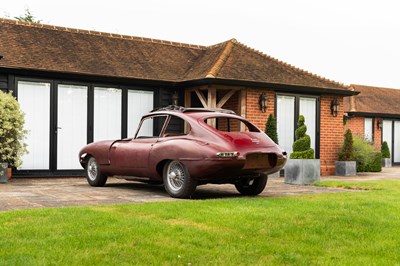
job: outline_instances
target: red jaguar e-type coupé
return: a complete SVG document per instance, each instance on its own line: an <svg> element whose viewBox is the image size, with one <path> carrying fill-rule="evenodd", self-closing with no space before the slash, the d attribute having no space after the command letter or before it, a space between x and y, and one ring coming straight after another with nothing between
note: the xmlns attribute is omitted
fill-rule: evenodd
<svg viewBox="0 0 400 266"><path fill-rule="evenodd" d="M267 175L279 171L286 163L286 153L263 132L244 118L228 110L211 110L199 108L185 108L173 106L154 110L143 117L134 138L123 139L111 141L100 141L89 144L80 151L79 156L81 164L84 168L88 183L93 186L104 186L109 176L131 180L136 180L144 182L163 183L167 192L173 197L184 198L191 197L198 185L209 183L232 183L240 193L246 195L257 195L263 191L267 182Z"/></svg>

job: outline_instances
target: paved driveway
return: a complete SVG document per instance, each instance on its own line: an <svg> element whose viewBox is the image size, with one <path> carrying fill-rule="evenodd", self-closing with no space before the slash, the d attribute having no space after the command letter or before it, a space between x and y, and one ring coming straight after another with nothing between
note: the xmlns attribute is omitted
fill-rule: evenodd
<svg viewBox="0 0 400 266"><path fill-rule="evenodd" d="M171 198L164 190L163 186L150 185L111 178L108 181L106 186L97 188L89 186L84 178L19 178L11 181L5 184L0 184L0 211L14 210L18 209L51 207L72 206L95 205L127 203L136 203L160 201L169 201L180 200ZM275 197L301 194L328 193L340 192L349 190L329 188L323 188L311 186L301 186L284 184L282 177L278 179L269 179L266 190L259 196L264 197ZM204 185L197 188L194 199L207 199L218 198L241 197L233 185ZM385 179L400 179L400 167L395 167L391 168L385 168L382 173L361 175L354 177L325 177L321 180L337 179L354 180Z"/></svg>

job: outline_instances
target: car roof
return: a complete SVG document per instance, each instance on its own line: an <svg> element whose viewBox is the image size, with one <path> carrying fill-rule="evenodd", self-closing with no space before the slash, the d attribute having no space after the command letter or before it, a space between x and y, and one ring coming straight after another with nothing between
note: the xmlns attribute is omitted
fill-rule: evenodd
<svg viewBox="0 0 400 266"><path fill-rule="evenodd" d="M219 113L232 114L236 114L234 111L226 109L218 108L187 108L180 106L171 105L165 107L157 108L151 111L150 113L157 112L166 111L170 111L184 113Z"/></svg>
<svg viewBox="0 0 400 266"><path fill-rule="evenodd" d="M201 119L205 119L211 117L228 117L240 119L245 119L238 115L232 110L223 109L215 108L217 109L201 108L186 108L178 106L168 106L166 107L158 108L153 110L148 114L143 117L147 117L157 115L174 115L183 118Z"/></svg>

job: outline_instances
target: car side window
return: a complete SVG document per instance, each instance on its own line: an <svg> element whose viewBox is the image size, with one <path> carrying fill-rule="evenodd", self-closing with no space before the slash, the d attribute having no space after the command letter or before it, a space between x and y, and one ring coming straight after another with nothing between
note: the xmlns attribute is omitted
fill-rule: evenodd
<svg viewBox="0 0 400 266"><path fill-rule="evenodd" d="M179 117L175 116L172 115L167 126L163 135L163 137L167 137L178 136L187 135L190 131L190 126L188 122Z"/></svg>
<svg viewBox="0 0 400 266"><path fill-rule="evenodd" d="M167 116L163 115L165 116L157 116L149 117L145 119L141 122L139 130L138 130L135 138L137 139L142 138L157 138L159 137L164 124L166 120Z"/></svg>

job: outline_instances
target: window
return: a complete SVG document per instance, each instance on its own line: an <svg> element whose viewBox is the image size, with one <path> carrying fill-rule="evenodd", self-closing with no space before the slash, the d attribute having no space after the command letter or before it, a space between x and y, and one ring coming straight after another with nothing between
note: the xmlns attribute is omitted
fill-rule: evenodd
<svg viewBox="0 0 400 266"><path fill-rule="evenodd" d="M137 133L136 137L137 139L142 138L157 138L159 137L167 116L153 116L155 117L150 117L143 120Z"/></svg>
<svg viewBox="0 0 400 266"><path fill-rule="evenodd" d="M208 118L204 121L212 127L220 131L225 132L259 132L259 131L256 127L249 123L246 123L238 119L229 117L219 117L215 118Z"/></svg>
<svg viewBox="0 0 400 266"><path fill-rule="evenodd" d="M94 141L113 139L117 139L121 138L121 101L122 93L120 89L95 87L94 90Z"/></svg>
<svg viewBox="0 0 400 266"><path fill-rule="evenodd" d="M142 116L146 114L153 109L153 104L154 92L150 91L128 90L128 106L127 115L128 119L127 130L127 137L133 137L138 126L141 120Z"/></svg>
<svg viewBox="0 0 400 266"><path fill-rule="evenodd" d="M385 141L387 142L390 152L390 153L393 158L392 143L392 139L393 141L392 135L393 121L391 120L383 120L382 138L382 142Z"/></svg>
<svg viewBox="0 0 400 266"><path fill-rule="evenodd" d="M277 97L277 106L276 110L277 114L276 116L277 120L277 127L279 142L279 144L289 155L292 151L292 145L294 141L295 121L295 96L279 95Z"/></svg>
<svg viewBox="0 0 400 266"><path fill-rule="evenodd" d="M276 108L277 128L279 139L279 144L288 154L292 153L292 145L295 140L295 131L297 128L298 116L303 115L305 119L305 123L307 126L307 130L306 134L310 136L311 142L311 148L314 149L316 158L319 158L319 138L318 134L319 124L319 98L315 96L289 95L277 95L276 104Z"/></svg>
<svg viewBox="0 0 400 266"><path fill-rule="evenodd" d="M373 119L371 118L365 118L364 121L364 138L369 141L372 142L373 142Z"/></svg>
<svg viewBox="0 0 400 266"><path fill-rule="evenodd" d="M166 137L176 136L180 136L188 134L190 131L190 125L184 120L180 118L175 116L171 116L168 124L166 128L163 136Z"/></svg>
<svg viewBox="0 0 400 266"><path fill-rule="evenodd" d="M22 160L23 162L20 169L49 169L50 147L50 83L42 82L38 82L18 81L18 101L21 107L21 109L25 114L25 129L29 131L26 141L29 153L22 156Z"/></svg>

